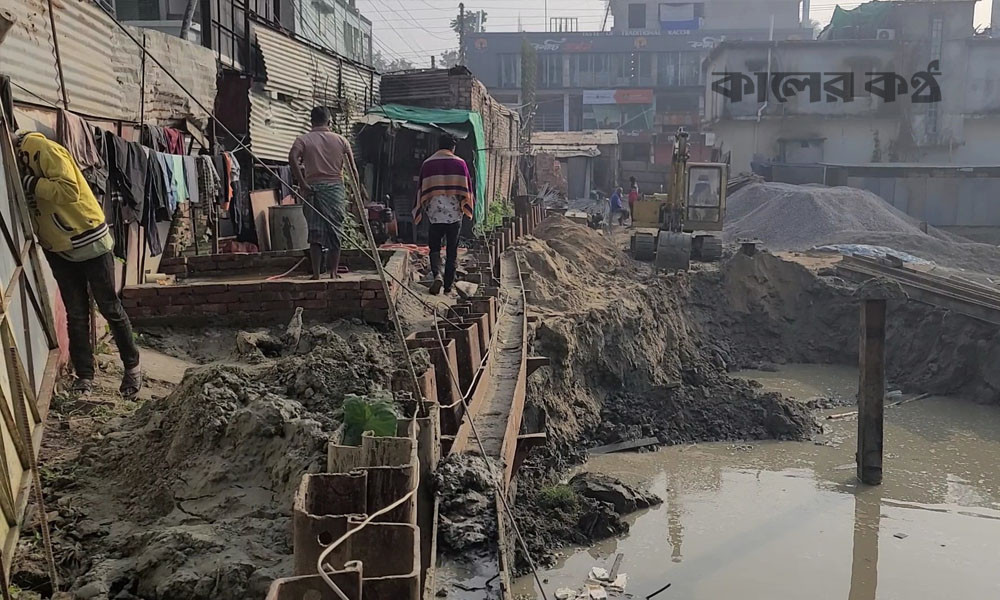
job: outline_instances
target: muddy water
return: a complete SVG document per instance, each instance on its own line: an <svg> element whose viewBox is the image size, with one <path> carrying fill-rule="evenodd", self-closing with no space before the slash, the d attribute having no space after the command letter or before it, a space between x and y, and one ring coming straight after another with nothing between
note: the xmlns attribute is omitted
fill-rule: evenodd
<svg viewBox="0 0 1000 600"><path fill-rule="evenodd" d="M559 587L579 588L591 566L609 567L615 553L624 553L623 571L629 574L628 592L641 599L670 582L673 587L656 598L769 600L779 598L871 600L878 599L1000 598L1000 409L975 405L958 399L930 398L886 410L885 484L874 489L855 483L856 420L823 420L826 431L816 443L709 444L669 448L649 454L622 454L594 457L585 468L615 475L631 483L644 483L666 500L664 505L633 517L630 535L587 549L566 549L564 560L545 574L549 596ZM852 369L789 365L777 373L749 373L768 388L801 399L817 396L853 398L857 379ZM532 581L520 580L517 592L534 597ZM849 406L823 414L848 412Z"/></svg>

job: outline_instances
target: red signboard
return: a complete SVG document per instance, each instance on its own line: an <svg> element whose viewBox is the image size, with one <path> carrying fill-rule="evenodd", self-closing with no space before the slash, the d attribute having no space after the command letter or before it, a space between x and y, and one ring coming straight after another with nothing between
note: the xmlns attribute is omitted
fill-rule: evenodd
<svg viewBox="0 0 1000 600"><path fill-rule="evenodd" d="M654 100L653 89L620 89L615 91L615 98L616 104L652 104Z"/></svg>

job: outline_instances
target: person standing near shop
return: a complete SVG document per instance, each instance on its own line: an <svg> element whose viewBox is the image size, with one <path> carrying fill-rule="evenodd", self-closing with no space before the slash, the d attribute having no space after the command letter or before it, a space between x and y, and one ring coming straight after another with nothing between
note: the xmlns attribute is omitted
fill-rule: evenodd
<svg viewBox="0 0 1000 600"><path fill-rule="evenodd" d="M95 374L94 357L90 333L91 295L108 324L117 347L125 370L120 390L125 398L135 398L142 385L139 353L128 317L117 295L114 282L113 238L103 211L73 158L64 147L35 132L18 132L15 142L21 177L35 231L57 282L66 309L71 360L76 374L75 390L84 394L92 391Z"/></svg>
<svg viewBox="0 0 1000 600"><path fill-rule="evenodd" d="M418 196L413 213L415 225L419 225L425 215L429 222L429 245L431 268L434 279L430 287L431 294L439 294L443 286L446 294L451 292L455 279L459 236L461 229L463 217L473 218L475 201L470 173L466 162L455 154L457 143L453 136L443 135L440 141L439 150L423 162L420 172ZM442 278L441 259L440 255L442 240L446 240L446 260Z"/></svg>
<svg viewBox="0 0 1000 600"><path fill-rule="evenodd" d="M307 201L304 210L308 226L308 239L314 280L319 279L322 269L322 252L325 247L328 252L328 267L332 278L338 278L343 226L347 209L347 197L343 173L345 165L350 169L350 174L360 188L360 180L350 144L347 139L330 129L330 112L324 107L315 107L311 112L311 131L297 138L293 144L289 154L289 163L297 183Z"/></svg>

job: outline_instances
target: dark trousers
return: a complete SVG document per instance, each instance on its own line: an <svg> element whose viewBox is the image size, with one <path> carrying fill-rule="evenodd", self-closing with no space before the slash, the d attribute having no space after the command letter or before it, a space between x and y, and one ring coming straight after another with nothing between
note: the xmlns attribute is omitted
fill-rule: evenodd
<svg viewBox="0 0 1000 600"><path fill-rule="evenodd" d="M445 290L451 290L455 280L459 236L461 228L461 222L446 224L431 223L429 227L429 243L431 268L434 277L441 275L441 258L440 254L442 243L442 239L446 238L446 258L443 281Z"/></svg>
<svg viewBox="0 0 1000 600"><path fill-rule="evenodd" d="M114 261L112 251L99 257L80 262L69 261L55 254L46 252L46 256L59 287L61 296L66 309L71 360L78 378L93 379L95 373L90 331L90 298L91 294L108 324L125 368L130 369L139 365L139 352L134 339L129 319L115 291L114 278Z"/></svg>

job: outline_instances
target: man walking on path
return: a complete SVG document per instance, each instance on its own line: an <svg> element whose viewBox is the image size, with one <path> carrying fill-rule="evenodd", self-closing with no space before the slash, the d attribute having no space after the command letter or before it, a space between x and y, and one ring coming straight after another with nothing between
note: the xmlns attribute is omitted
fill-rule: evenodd
<svg viewBox="0 0 1000 600"><path fill-rule="evenodd" d="M102 210L76 163L64 147L49 140L39 133L19 133L16 137L16 147L21 176L34 228L57 283L66 309L71 360L76 374L75 390L85 394L92 390L95 375L94 358L90 332L91 295L106 320L119 351L125 371L120 390L125 398L135 398L142 385L139 353L128 317L117 295L114 282L113 238Z"/></svg>
<svg viewBox="0 0 1000 600"><path fill-rule="evenodd" d="M455 279L459 236L463 217L473 218L475 201L470 173L466 162L455 154L457 143L454 137L445 134L441 139L438 151L423 162L421 169L417 200L413 212L415 225L419 224L425 215L429 221L429 246L431 267L434 279L430 288L431 294L438 294L443 287L446 294L451 292ZM446 239L446 262L442 279L440 250L442 239Z"/></svg>
<svg viewBox="0 0 1000 600"><path fill-rule="evenodd" d="M330 127L330 114L325 107L315 107L311 113L312 131L297 138L293 144L289 154L289 163L299 186L307 200L304 210L308 226L308 238L314 280L320 279L323 248L328 250L328 265L331 278L338 278L343 226L347 209L347 198L343 174L345 163L350 170L350 175L360 188L360 180L350 144L343 136L332 131Z"/></svg>

